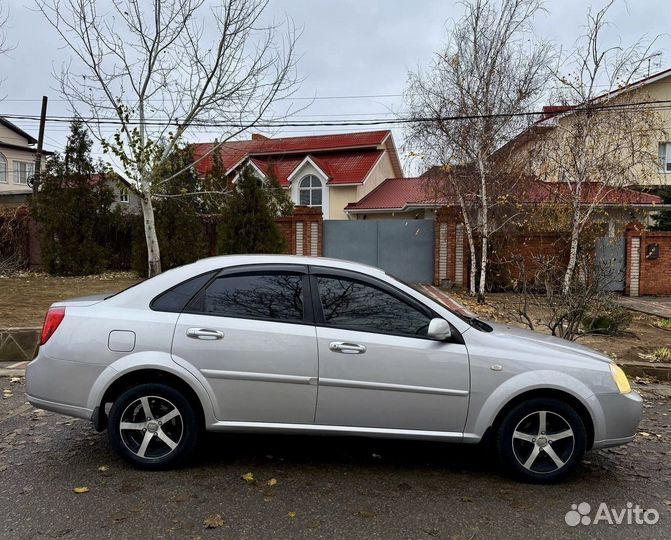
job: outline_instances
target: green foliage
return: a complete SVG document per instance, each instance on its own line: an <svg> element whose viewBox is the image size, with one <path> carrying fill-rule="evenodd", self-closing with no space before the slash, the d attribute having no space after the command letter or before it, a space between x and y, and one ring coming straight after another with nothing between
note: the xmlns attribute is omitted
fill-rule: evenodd
<svg viewBox="0 0 671 540"><path fill-rule="evenodd" d="M665 231L671 231L671 210L665 210L658 212L655 216L655 224L651 228L652 230ZM662 198L664 203L671 204L671 187L666 187L661 190L660 195Z"/></svg>
<svg viewBox="0 0 671 540"><path fill-rule="evenodd" d="M632 320L632 315L629 310L612 302L603 309L597 313L589 314L583 321L583 328L585 332L609 335L620 335L628 328Z"/></svg>
<svg viewBox="0 0 671 540"><path fill-rule="evenodd" d="M272 164L268 167L267 177L267 181L265 185L269 195L269 202L270 210L273 216L290 216L293 212L294 205L287 191L281 187L277 178L274 165Z"/></svg>
<svg viewBox="0 0 671 540"><path fill-rule="evenodd" d="M105 244L105 235L110 226L113 191L104 183L108 173L100 163L94 163L91 154L92 142L81 122L76 121L71 124L71 130L63 155L55 155L48 161L46 171L42 174L40 191L31 201L31 214L42 224L42 255L45 268L49 273L60 275L84 275L98 273L107 268L111 252Z"/></svg>
<svg viewBox="0 0 671 540"><path fill-rule="evenodd" d="M235 188L227 199L223 212L219 228L219 246L220 252L225 254L256 253L283 253L286 249L286 241L274 220L277 209L281 204L274 201L277 194L274 187L263 183L255 174L251 166L246 166L242 171L239 177Z"/></svg>
<svg viewBox="0 0 671 540"><path fill-rule="evenodd" d="M207 255L207 245L202 213L213 204L209 197L201 194L205 189L195 170L189 166L194 159L189 148L176 148L164 165L152 172L157 181L157 187L154 191L154 211L155 223L161 254L161 267L165 270L195 261ZM142 219L137 221L133 227L133 269L142 275L147 275L147 252ZM187 169L168 182L161 184L159 179L169 177L183 169Z"/></svg>

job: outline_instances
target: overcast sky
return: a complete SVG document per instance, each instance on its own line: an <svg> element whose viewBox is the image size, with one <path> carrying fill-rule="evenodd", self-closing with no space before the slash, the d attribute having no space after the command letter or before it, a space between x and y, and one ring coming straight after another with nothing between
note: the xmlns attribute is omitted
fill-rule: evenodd
<svg viewBox="0 0 671 540"><path fill-rule="evenodd" d="M460 17L461 9L456 0L271 0L268 15L279 18L290 17L303 31L298 46L301 59L297 69L304 81L297 95L305 97L361 96L382 95L386 97L317 99L301 114L300 120L373 117L403 111L402 94L409 70L426 65L443 41L451 19ZM0 93L6 97L0 104L0 114L39 114L41 95L46 94L50 97L49 115L66 115L70 113L56 90L52 72L70 59L70 52L62 47L53 29L33 10L30 0L3 0L9 5L8 40L16 48L0 60L0 71L3 75ZM653 37L659 35L658 47L664 55L652 71L671 66L671 0L629 0L619 2L610 12L609 40L629 43L643 36ZM535 33L566 47L571 47L581 32L589 2L582 0L546 0L547 13L536 17ZM68 126L47 124L45 148L61 150ZM321 127L308 129L288 128L271 134L276 136L327 132L336 130ZM37 137L37 124L29 121L15 122ZM402 142L402 130L393 128L398 145ZM202 139L214 138L213 133L198 135ZM597 1L591 3L596 10L605 2ZM296 100L304 105L310 101Z"/></svg>

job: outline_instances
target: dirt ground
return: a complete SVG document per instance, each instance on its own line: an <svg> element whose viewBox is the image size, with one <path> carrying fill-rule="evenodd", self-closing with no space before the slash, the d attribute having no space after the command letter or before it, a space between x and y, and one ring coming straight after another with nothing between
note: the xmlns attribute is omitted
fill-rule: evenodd
<svg viewBox="0 0 671 540"><path fill-rule="evenodd" d="M671 347L671 330L660 328L654 325L661 318L641 313L632 311L632 321L626 332L619 336L597 335L591 335L579 338L578 343L585 345L607 354L612 358L627 361L645 361L638 355L647 354L661 347ZM487 295L487 305L479 305L464 293L451 293L459 302L483 319L506 323L525 328L529 328L517 319L514 310L514 295L507 293L492 293ZM537 327L536 331L550 333L547 329Z"/></svg>
<svg viewBox="0 0 671 540"><path fill-rule="evenodd" d="M69 298L109 292L114 293L126 288L141 280L135 273L108 273L100 275L77 277L59 277L31 272L26 272L15 276L8 277L0 276L0 328L13 327L38 327L42 325L45 313L50 305L55 301Z"/></svg>

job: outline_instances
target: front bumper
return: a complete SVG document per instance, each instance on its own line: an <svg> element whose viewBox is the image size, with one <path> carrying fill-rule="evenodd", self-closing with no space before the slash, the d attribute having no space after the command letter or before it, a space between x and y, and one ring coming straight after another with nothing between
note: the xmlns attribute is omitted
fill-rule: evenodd
<svg viewBox="0 0 671 540"><path fill-rule="evenodd" d="M604 424L598 432L603 435L598 439L594 440L593 449L610 447L628 443L634 438L643 413L643 400L637 392L632 391L626 394L613 393L596 395L603 412Z"/></svg>

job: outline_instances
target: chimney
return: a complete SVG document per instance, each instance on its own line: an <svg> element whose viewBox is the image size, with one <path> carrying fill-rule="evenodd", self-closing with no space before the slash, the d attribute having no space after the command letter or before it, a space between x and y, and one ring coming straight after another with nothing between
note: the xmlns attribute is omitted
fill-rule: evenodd
<svg viewBox="0 0 671 540"><path fill-rule="evenodd" d="M269 140L269 137L267 137L259 133L252 133L251 136L251 140L254 141L265 140Z"/></svg>

